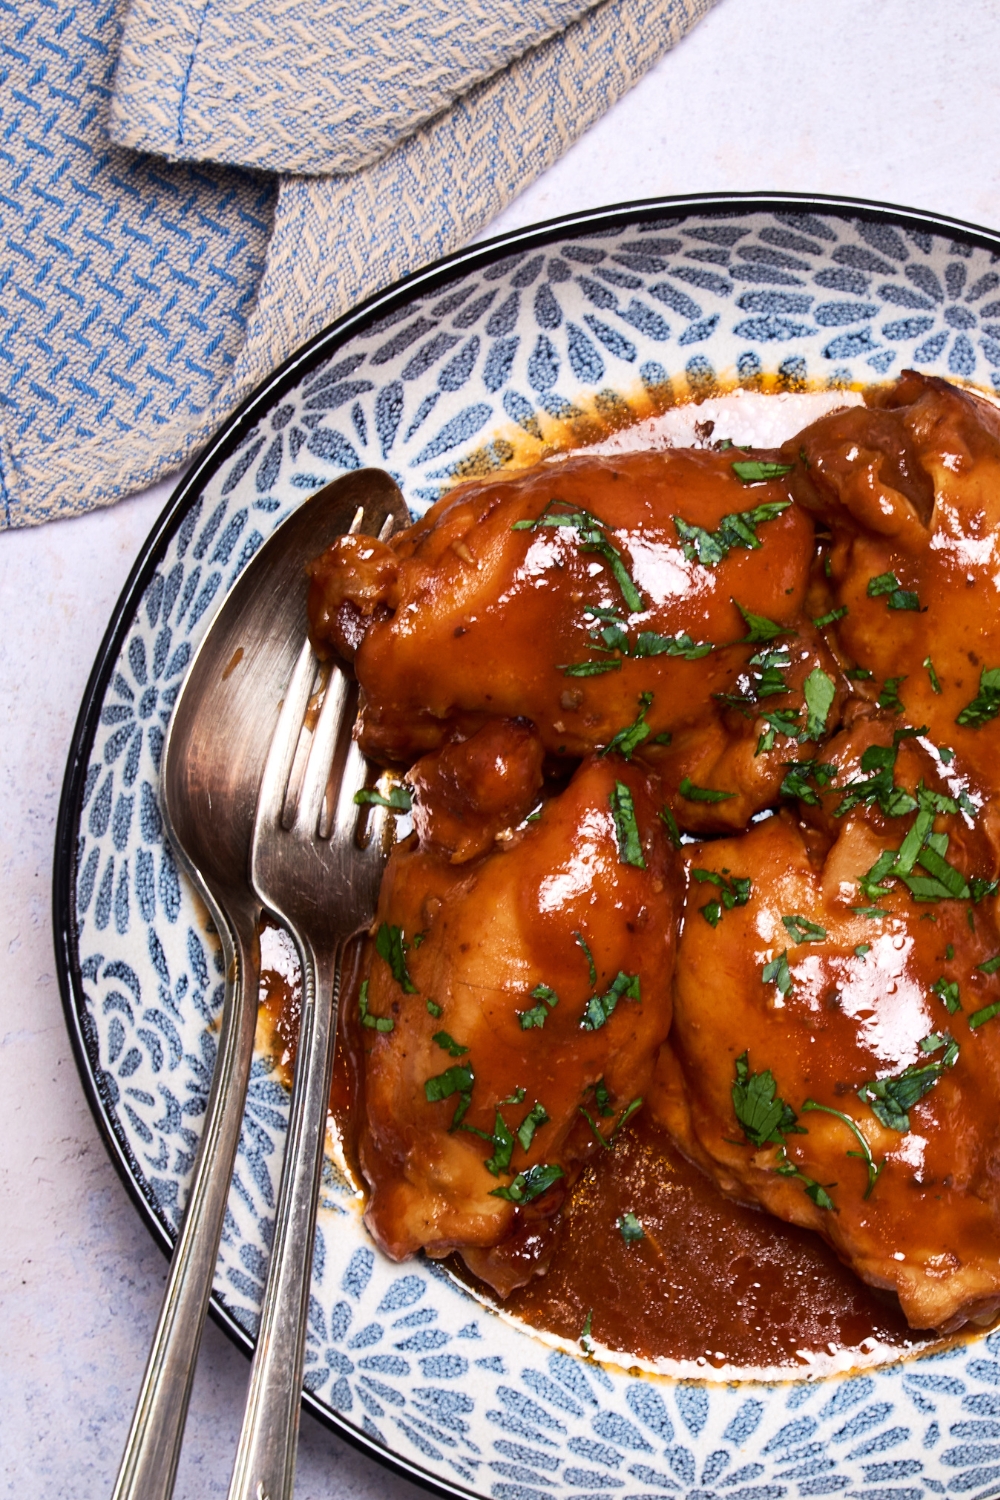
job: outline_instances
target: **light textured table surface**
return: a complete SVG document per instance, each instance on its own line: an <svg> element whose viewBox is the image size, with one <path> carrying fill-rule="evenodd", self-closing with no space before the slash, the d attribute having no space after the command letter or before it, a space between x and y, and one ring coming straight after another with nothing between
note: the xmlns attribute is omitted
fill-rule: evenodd
<svg viewBox="0 0 1000 1500"><path fill-rule="evenodd" d="M0 1077L0 1472L4 1494L19 1498L109 1495L164 1284L165 1267L106 1156L79 1084L62 1016L52 948L50 898L53 835L66 754L87 676L128 569L173 487L168 483L106 511L0 537L0 698L5 726L0 794ZM519 198L483 237L572 211L640 197L711 190L782 190L854 195L933 211L1000 228L1000 6L986 0L721 0L716 10L554 168ZM176 1494L185 1500L225 1493L249 1366L212 1324L205 1336ZM423 1492L382 1470L305 1417L296 1491L301 1496L409 1497Z"/></svg>

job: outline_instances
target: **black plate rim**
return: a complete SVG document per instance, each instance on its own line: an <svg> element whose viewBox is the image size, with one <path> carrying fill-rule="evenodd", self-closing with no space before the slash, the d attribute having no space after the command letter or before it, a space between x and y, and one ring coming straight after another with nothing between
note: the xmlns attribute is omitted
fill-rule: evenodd
<svg viewBox="0 0 1000 1500"><path fill-rule="evenodd" d="M168 1227L139 1187L140 1167L110 1121L82 1025L85 1009L72 903L76 869L76 837L84 783L104 695L129 626L166 547L209 478L239 446L252 426L317 364L332 356L341 344L420 293L430 293L460 272L471 273L512 253L540 248L576 229L581 233L681 214L737 215L758 211L788 211L878 222L956 238L1000 254L1000 232L960 219L884 202L834 195L757 191L702 193L642 199L564 215L503 234L455 252L373 294L298 348L233 411L172 493L144 543L116 603L85 688L70 745L57 818L53 866L52 913L56 967L65 1020L84 1093L107 1153L156 1245L169 1257L174 1244ZM305 1391L302 1406L320 1423L389 1470L436 1495L476 1500L477 1492L463 1485L444 1483L383 1447ZM212 1293L209 1311L217 1326L249 1357L255 1342Z"/></svg>

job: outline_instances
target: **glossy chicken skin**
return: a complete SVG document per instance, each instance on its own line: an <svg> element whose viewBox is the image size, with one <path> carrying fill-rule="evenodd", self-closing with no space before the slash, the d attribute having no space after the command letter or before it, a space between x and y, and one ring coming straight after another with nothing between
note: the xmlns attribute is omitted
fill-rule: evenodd
<svg viewBox="0 0 1000 1500"><path fill-rule="evenodd" d="M859 803L835 816L847 793L842 789L808 810L813 827L783 812L738 838L690 848L692 876L676 973L673 1032L660 1060L651 1106L681 1146L727 1193L822 1234L857 1274L873 1285L895 1290L911 1326L949 1330L972 1318L992 1318L1000 1304L1000 977L989 962L1000 953L1000 932L986 880L996 869L996 849L978 817L958 810L932 816L933 832L948 832L947 861L970 882L978 871L985 884L960 899L916 900L901 878L884 877L885 891L857 886L885 847L901 849L920 812L889 816L876 804ZM909 739L900 742L888 782L902 792L947 795L946 773L930 748ZM824 753L848 792L872 776L860 773L860 756L873 745L892 751L892 725L862 721ZM788 1105L797 1118L757 1138L737 1110L741 1065L747 1087L769 1070L774 1086L764 1094ZM748 900L722 912L714 928L701 913L719 890L692 873L700 868L751 881ZM906 1084L886 1084L905 1072L938 1065L929 1087L899 1118L879 1096L878 1087L905 1103ZM909 865L921 894L927 871ZM886 807L906 805L885 791Z"/></svg>
<svg viewBox="0 0 1000 1500"><path fill-rule="evenodd" d="M584 762L564 792L546 801L540 814L482 857L455 866L446 851L419 847L415 837L394 852L385 875L374 930L400 928L408 978L373 951L368 976L360 1162L371 1191L366 1221L383 1250L398 1260L422 1248L435 1257L460 1249L473 1270L503 1295L543 1268L551 1222L576 1171L600 1147L593 1129L608 1137L630 1103L645 1096L656 1052L670 1025L670 990L681 889L678 862L662 832L653 791L640 767L610 757ZM611 801L624 787L632 801L641 846L626 850L644 864L624 863ZM470 1068L443 1097L429 1097L427 1082L454 1068ZM558 1168L546 1190L533 1194L529 1169ZM514 1143L505 1163L488 1170L505 1130ZM531 1134L519 1134L533 1109L541 1118ZM375 1019L392 1020L392 1030L378 1030Z"/></svg>
<svg viewBox="0 0 1000 1500"><path fill-rule="evenodd" d="M874 698L891 678L910 724L927 726L934 741L956 748L960 758L982 770L994 791L1000 789L1000 690L981 698L982 674L1000 668L1000 413L986 402L936 379L907 372L896 385L878 396L878 405L834 414L809 427L786 448L796 466L789 480L798 499L830 524L834 538L829 557L830 603L847 612L830 631L847 662L872 674L858 689Z"/></svg>
<svg viewBox="0 0 1000 1500"><path fill-rule="evenodd" d="M605 457L581 456L514 476L466 485L437 503L424 518L383 548L369 539L344 538L312 566L310 613L314 641L354 657L363 696L361 744L380 761L405 763L492 716L522 716L534 722L547 754L579 759L605 744L636 717L640 694L652 693L647 719L651 738L703 721L714 713L713 693L729 691L747 658L746 625L734 602L793 630L798 627L813 549L813 523L790 499L785 479L744 484L733 471L733 454L680 450ZM676 522L715 532L724 518L764 505L779 509L718 561L704 563L686 531L688 556ZM712 645L712 652L690 659L657 645L658 654L643 654L657 637L681 638L678 650ZM546 523L584 512L597 519L598 547L575 525Z"/></svg>

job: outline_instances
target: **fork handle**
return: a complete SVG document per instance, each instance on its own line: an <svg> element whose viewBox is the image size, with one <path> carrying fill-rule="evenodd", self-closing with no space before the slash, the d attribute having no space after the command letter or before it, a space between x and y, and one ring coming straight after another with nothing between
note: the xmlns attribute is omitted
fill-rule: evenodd
<svg viewBox="0 0 1000 1500"><path fill-rule="evenodd" d="M242 1127L243 1109L252 1059L260 968L257 923L247 914L231 929L210 902L224 948L227 981L217 1060L190 1195L171 1261L161 1311L114 1490L112 1500L169 1500L173 1490L196 1361L213 1281L235 1157Z"/></svg>
<svg viewBox="0 0 1000 1500"><path fill-rule="evenodd" d="M302 967L303 997L290 1115L268 1275L243 1424L229 1491L229 1500L292 1500L301 1402L302 1379L318 1194L323 1159L336 1035L336 1023L342 944L333 955L317 956L310 944L293 931Z"/></svg>

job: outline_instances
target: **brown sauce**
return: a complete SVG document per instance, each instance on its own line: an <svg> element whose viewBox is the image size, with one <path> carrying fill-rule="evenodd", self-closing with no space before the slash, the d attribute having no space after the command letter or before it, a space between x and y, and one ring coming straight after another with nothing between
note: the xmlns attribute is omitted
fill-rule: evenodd
<svg viewBox="0 0 1000 1500"><path fill-rule="evenodd" d="M592 1339L606 1348L647 1361L681 1361L710 1370L724 1367L801 1369L844 1353L887 1357L925 1349L939 1340L910 1330L893 1296L877 1293L858 1280L817 1236L727 1199L673 1145L668 1136L640 1113L611 1150L585 1172L569 1196L549 1271L507 1298L502 1309L533 1327L576 1342L590 1314ZM291 1086L301 993L297 966L290 940L274 928L262 932L261 1009L257 1043L272 1054L284 1082ZM358 1174L350 1120L360 1101L357 1015L358 947L346 963L331 1110L349 1165ZM495 1295L475 1280L454 1256L448 1264L481 1298L497 1306ZM627 1244L617 1225L625 1213L637 1214L645 1237Z"/></svg>

